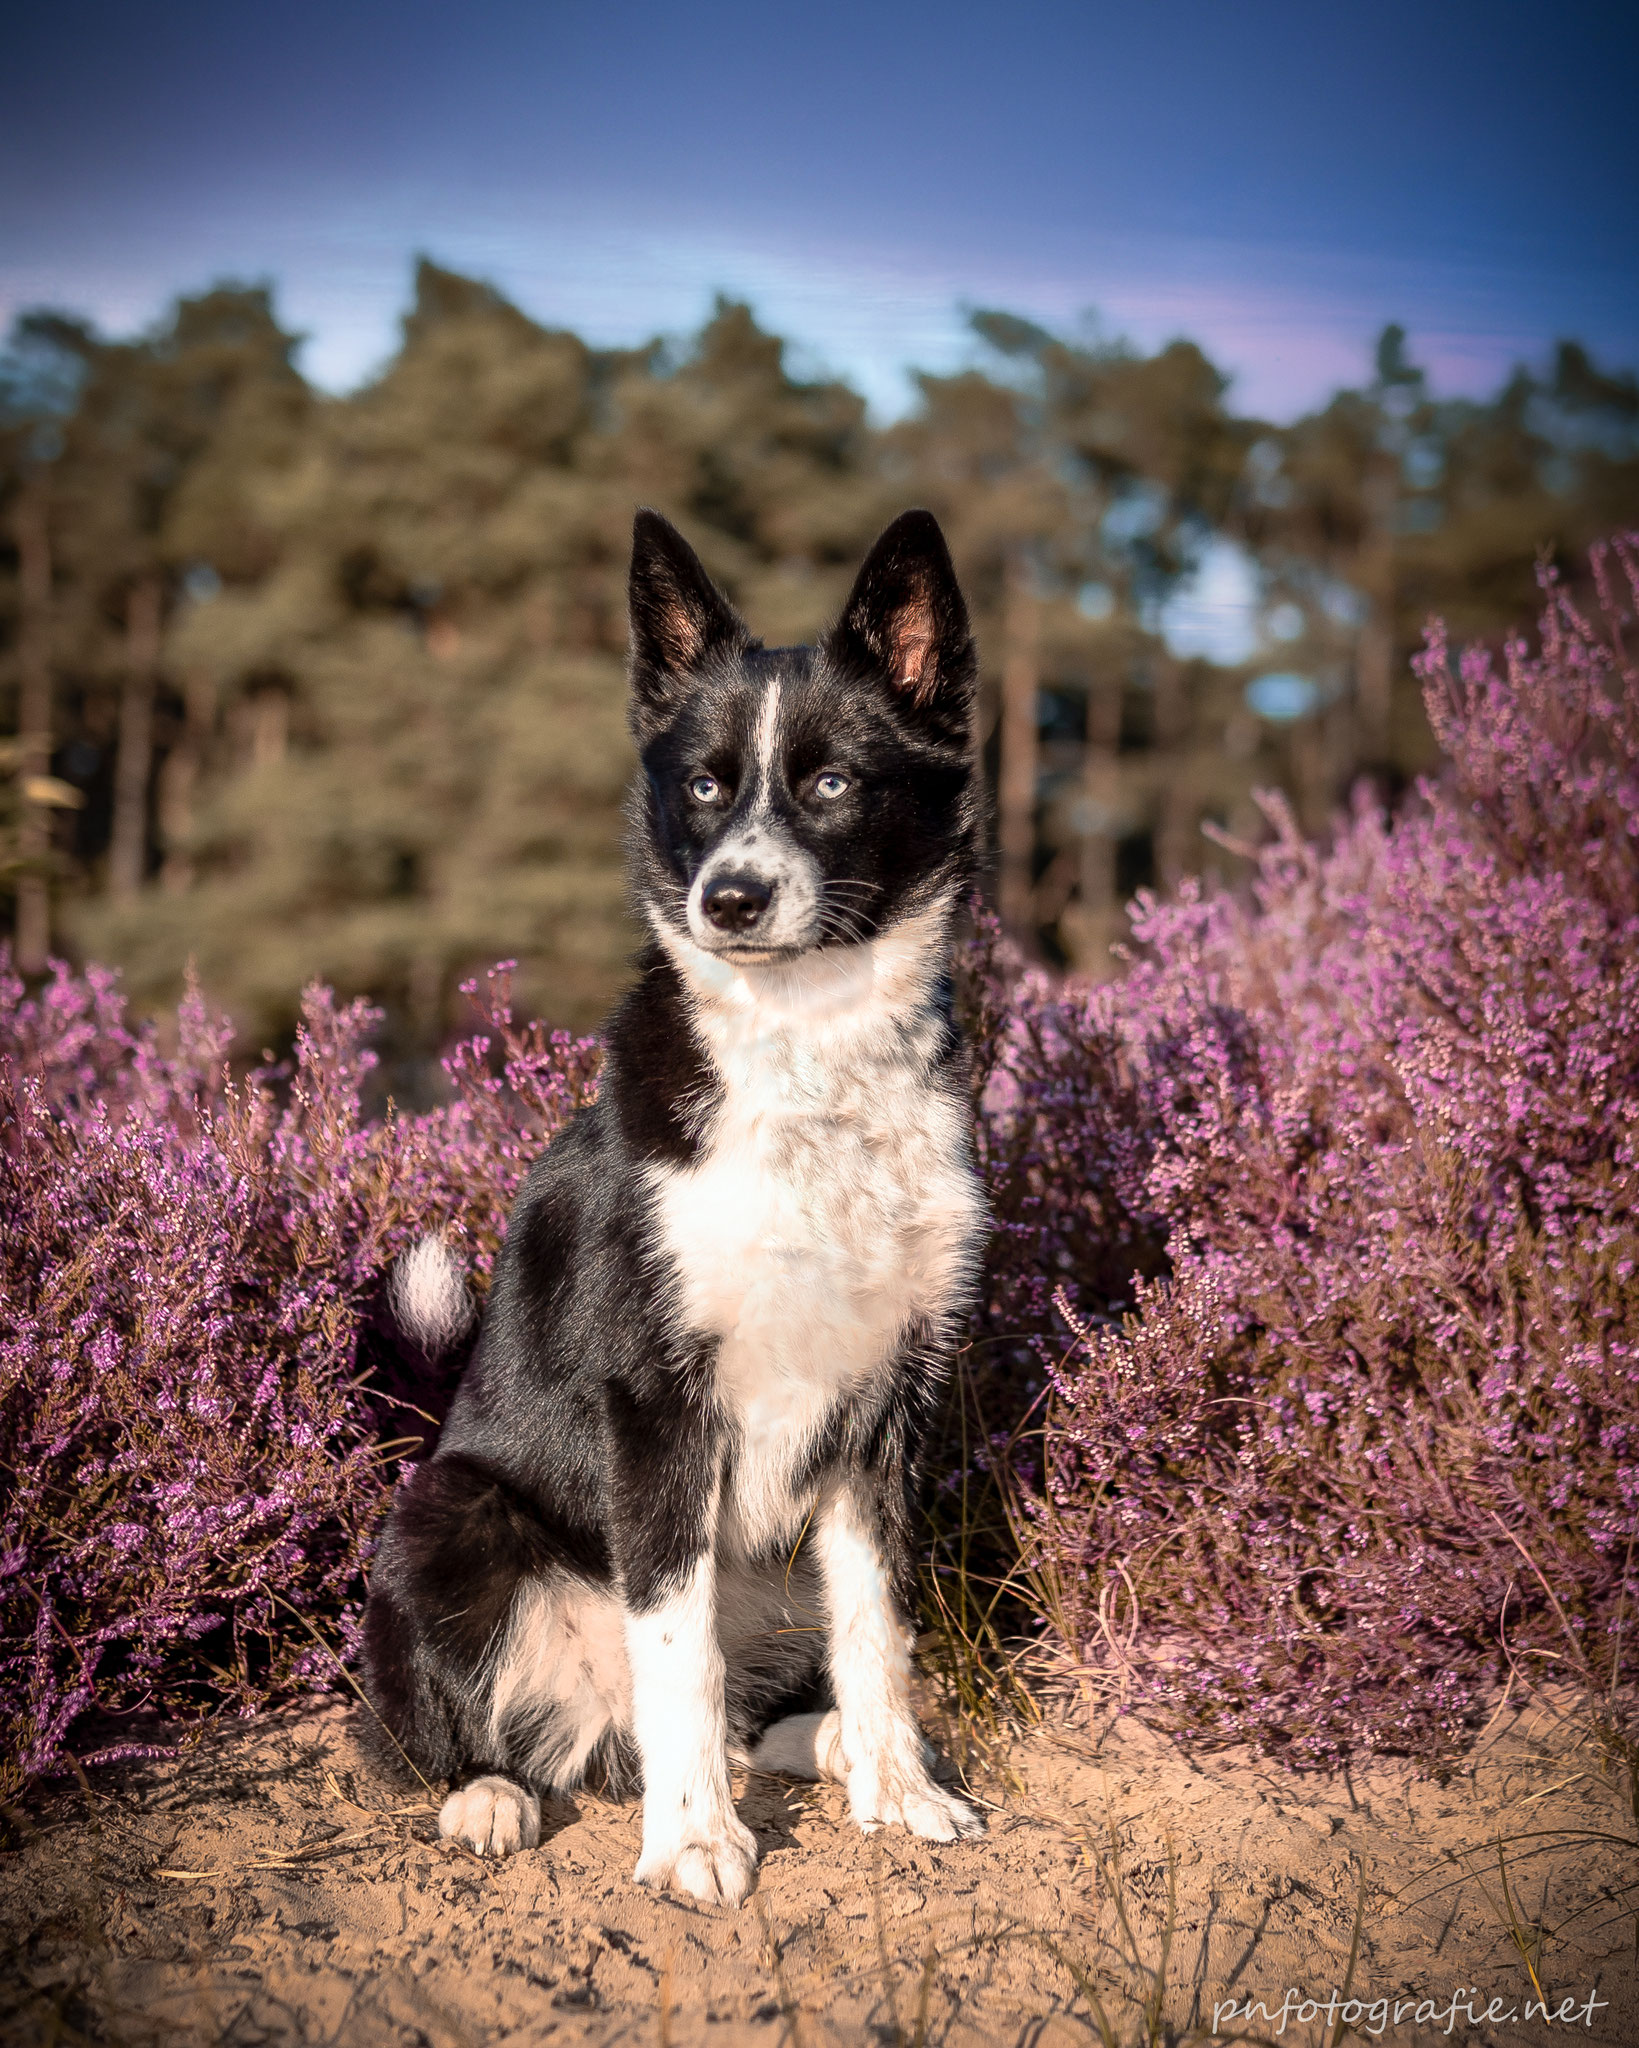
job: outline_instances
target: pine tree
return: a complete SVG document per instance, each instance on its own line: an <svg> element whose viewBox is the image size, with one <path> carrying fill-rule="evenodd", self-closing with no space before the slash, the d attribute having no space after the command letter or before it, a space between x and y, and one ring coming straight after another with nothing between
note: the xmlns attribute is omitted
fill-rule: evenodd
<svg viewBox="0 0 1639 2048"><path fill-rule="evenodd" d="M120 963L140 1004L164 1007L192 961L254 1051L289 1034L303 982L317 976L388 1007L390 1086L411 1098L430 1086L428 1057L464 1020L459 981L500 956L520 959L519 1002L564 1023L593 1023L620 982L635 937L622 906L620 795L633 763L623 715L625 561L634 506L650 502L680 521L755 629L774 645L810 638L835 612L870 538L908 503L928 504L944 522L975 617L987 764L999 802L999 895L1015 935L1046 958L1107 975L1132 890L1224 859L1202 829L1236 840L1261 831L1253 790L1284 785L1317 831L1363 767L1391 789L1430 758L1407 658L1431 609L1462 635L1496 635L1531 615L1538 557L1568 562L1597 534L1639 519L1639 388L1565 343L1545 379L1520 371L1491 403L1437 400L1397 328L1383 332L1370 379L1284 429L1234 414L1222 374L1187 340L1147 354L1119 343L1069 342L1009 313L975 315L982 365L920 382L916 410L882 429L845 385L792 376L783 343L726 300L692 342L602 352L531 320L489 286L421 263L399 353L367 389L334 400L307 387L266 292L229 286L183 301L152 334L114 342L63 316L30 316L0 361L0 673L15 737L0 744L0 877L29 966L44 955L50 884L59 934L83 955ZM1199 565L1231 543L1257 568L1259 641L1245 662L1177 657L1169 607ZM1286 673L1274 698L1253 681L1274 662Z"/></svg>

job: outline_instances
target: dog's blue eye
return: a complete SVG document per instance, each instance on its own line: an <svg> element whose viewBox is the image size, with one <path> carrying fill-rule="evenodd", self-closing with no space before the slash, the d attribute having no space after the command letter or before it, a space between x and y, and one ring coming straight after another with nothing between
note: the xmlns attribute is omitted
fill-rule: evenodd
<svg viewBox="0 0 1639 2048"><path fill-rule="evenodd" d="M705 775L694 778L688 785L690 795L698 802L703 804L714 802L720 794L720 786L716 779Z"/></svg>
<svg viewBox="0 0 1639 2048"><path fill-rule="evenodd" d="M817 778L814 786L816 794L827 800L833 800L841 796L850 786L848 778L835 772L827 772Z"/></svg>

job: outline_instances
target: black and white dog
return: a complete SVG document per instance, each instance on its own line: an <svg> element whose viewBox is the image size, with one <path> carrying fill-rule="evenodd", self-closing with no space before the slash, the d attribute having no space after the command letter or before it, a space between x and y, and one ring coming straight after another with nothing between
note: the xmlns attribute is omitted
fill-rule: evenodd
<svg viewBox="0 0 1639 2048"><path fill-rule="evenodd" d="M434 1455L398 1489L374 1571L365 1630L364 1683L384 1733L425 1776L455 1781L439 1826L482 1853L506 1853L539 1841L539 1789L571 1787L593 1766L617 1783L640 1774L644 1801L638 1880L738 1904L753 1883L757 1848L730 1799L730 1757L776 1772L841 1779L860 1826L897 1822L939 1842L979 1831L978 1816L934 1782L911 1705L907 1625L915 1472L925 1425L970 1302L984 1231L947 970L952 918L972 864L979 803L971 740L975 663L966 611L935 519L907 512L874 545L838 623L818 648L766 649L752 637L675 528L648 510L636 517L631 570L631 721L642 759L631 806L636 899L650 930L638 981L609 1021L601 1093L536 1163L515 1206L477 1347ZM441 1246L423 1244L400 1275L399 1298L423 1328L459 1327L465 1283Z"/></svg>

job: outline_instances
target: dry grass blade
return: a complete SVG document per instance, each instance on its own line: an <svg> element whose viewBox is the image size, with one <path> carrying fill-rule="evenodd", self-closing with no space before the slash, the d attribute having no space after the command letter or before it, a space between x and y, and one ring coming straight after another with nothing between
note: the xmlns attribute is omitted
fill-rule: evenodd
<svg viewBox="0 0 1639 2048"><path fill-rule="evenodd" d="M782 1949L760 1897L753 1898L762 1935L765 1962L774 1980L784 2030L776 2048L803 2048L803 2039L799 2025L800 2003L793 1995L787 1980Z"/></svg>
<svg viewBox="0 0 1639 2048"><path fill-rule="evenodd" d="M211 1880L260 1870L299 1869L323 1860L332 1854L357 1847L376 1833L381 1825L389 1820L435 1812L436 1808L418 1805L390 1814L384 1814L367 1826L346 1831L284 1857L250 1858L228 1865L207 1869L157 1868L150 1873L156 1877L185 1881Z"/></svg>
<svg viewBox="0 0 1639 2048"><path fill-rule="evenodd" d="M1350 2000L1356 1970L1358 1966L1365 1916L1367 1893L1367 1874L1364 1859L1355 1858L1358 1876L1356 1907L1351 1933L1350 1949L1339 1996L1344 2005ZM1339 2048L1347 2030L1340 2013L1331 2036L1330 2048Z"/></svg>
<svg viewBox="0 0 1639 2048"><path fill-rule="evenodd" d="M1539 1926L1534 1930L1535 1940L1528 1941L1516 1910L1509 1880L1503 1841L1499 1838L1497 1845L1497 1860L1510 1938L1526 1969L1539 2001L1545 2004L1546 2000L1538 1975L1532 1949L1540 1949L1542 1931Z"/></svg>
<svg viewBox="0 0 1639 2048"><path fill-rule="evenodd" d="M375 1723L388 1737L407 1769L429 1794L434 1794L435 1790L400 1743L395 1733L380 1716L338 1650L324 1639L308 1617L274 1594L276 1604L283 1606L333 1661L338 1673Z"/></svg>

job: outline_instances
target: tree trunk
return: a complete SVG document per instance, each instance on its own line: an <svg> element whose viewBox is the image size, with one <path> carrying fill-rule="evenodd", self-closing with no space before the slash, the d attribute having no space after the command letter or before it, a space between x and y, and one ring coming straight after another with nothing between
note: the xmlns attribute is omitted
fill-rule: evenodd
<svg viewBox="0 0 1639 2048"><path fill-rule="evenodd" d="M50 889L47 868L51 850L51 806L30 795L30 786L49 775L51 754L51 566L45 478L36 474L23 490L14 517L14 534L19 556L19 772L22 795L19 848L22 864L16 891L15 945L17 965L25 973L43 973L50 951Z"/></svg>
<svg viewBox="0 0 1639 2048"><path fill-rule="evenodd" d="M1318 837L1325 831L1332 811L1325 728L1321 716L1312 712L1296 722L1291 731L1291 760L1296 814L1305 836Z"/></svg>
<svg viewBox="0 0 1639 2048"><path fill-rule="evenodd" d="M290 697L283 689L273 687L261 690L251 701L252 724L251 753L252 766L258 768L277 765L285 759L288 745Z"/></svg>
<svg viewBox="0 0 1639 2048"><path fill-rule="evenodd" d="M1199 865L1200 835L1196 780L1188 753L1188 707L1180 663L1168 653L1158 653L1154 673L1154 724L1155 762L1161 772L1155 845L1157 878L1164 889L1171 890Z"/></svg>
<svg viewBox="0 0 1639 2048"><path fill-rule="evenodd" d="M1006 582L998 802L998 912L1004 930L1017 942L1034 952L1033 881L1038 752L1039 608L1025 559L1016 556L1009 564Z"/></svg>
<svg viewBox="0 0 1639 2048"><path fill-rule="evenodd" d="M148 842L148 801L152 767L154 698L160 645L161 593L158 578L149 574L134 584L127 600L126 633L126 671L121 696L109 864L109 894L117 900L128 901L137 895L145 878Z"/></svg>
<svg viewBox="0 0 1639 2048"><path fill-rule="evenodd" d="M1122 694L1120 679L1108 677L1089 686L1081 791L1076 810L1079 845L1077 900L1064 924L1072 941L1072 963L1077 971L1099 981L1108 980L1115 970L1109 947L1119 938L1123 921L1116 891L1118 831L1123 814L1122 777L1118 752Z"/></svg>
<svg viewBox="0 0 1639 2048"><path fill-rule="evenodd" d="M1394 523L1398 497L1398 460L1392 456L1379 457L1365 483L1367 527L1359 555L1355 579L1368 600L1369 612L1359 637L1356 659L1356 702L1360 755L1367 767L1383 767L1389 759L1394 671L1394 618L1395 612Z"/></svg>
<svg viewBox="0 0 1639 2048"><path fill-rule="evenodd" d="M184 684L184 727L178 742L168 753L159 777L158 802L160 835L163 851L160 884L168 893L182 893L193 883L194 871L189 843L194 826L194 794L215 720L216 692L212 676L196 672L187 677Z"/></svg>

